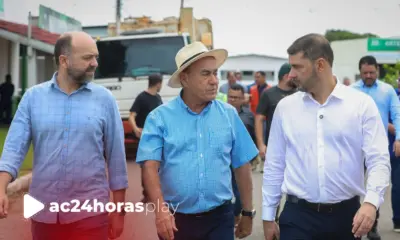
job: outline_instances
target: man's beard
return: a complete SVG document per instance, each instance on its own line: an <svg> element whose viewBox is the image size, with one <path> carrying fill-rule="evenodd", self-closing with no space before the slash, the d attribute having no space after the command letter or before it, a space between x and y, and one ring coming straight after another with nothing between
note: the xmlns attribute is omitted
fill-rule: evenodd
<svg viewBox="0 0 400 240"><path fill-rule="evenodd" d="M370 87L375 83L376 79L375 80L371 78L366 78L364 79L363 80L364 84L369 87Z"/></svg>
<svg viewBox="0 0 400 240"><path fill-rule="evenodd" d="M289 88L295 89L299 87L297 85L296 82L295 84L293 80L289 80L286 84Z"/></svg>
<svg viewBox="0 0 400 240"><path fill-rule="evenodd" d="M316 84L318 76L317 77L317 73L315 69L316 68L313 68L312 75L305 81L303 85L299 84L298 88L305 92L309 92L314 85Z"/></svg>
<svg viewBox="0 0 400 240"><path fill-rule="evenodd" d="M94 70L94 68L92 67L88 67L87 69L83 71L70 68L67 69L67 72L71 79L75 81L76 83L80 84L84 84L84 83L92 80L94 76L90 76L89 77L88 72L93 72Z"/></svg>

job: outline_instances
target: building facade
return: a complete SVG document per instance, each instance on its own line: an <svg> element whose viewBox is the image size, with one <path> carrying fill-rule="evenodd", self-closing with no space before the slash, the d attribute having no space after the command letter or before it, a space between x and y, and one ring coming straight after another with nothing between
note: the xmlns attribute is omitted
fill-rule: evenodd
<svg viewBox="0 0 400 240"><path fill-rule="evenodd" d="M288 58L284 58L266 55L252 54L244 54L242 55L230 56L226 61L220 68L220 76L219 76L222 81L226 81L226 76L228 71L241 72L242 77L242 81L248 83L252 83L254 80L254 76L255 72L260 71L265 71L267 80L270 84L275 85L278 81L278 73L280 68L283 64L288 62Z"/></svg>
<svg viewBox="0 0 400 240"><path fill-rule="evenodd" d="M368 55L371 55L375 57L379 65L380 75L381 79L385 74L383 67L384 64L393 65L400 61L400 37L394 37L392 38L370 38L347 40L335 41L331 43L334 54L334 61L333 70L335 75L342 81L346 76L353 82L357 81L360 77L359 68L358 64L361 57Z"/></svg>

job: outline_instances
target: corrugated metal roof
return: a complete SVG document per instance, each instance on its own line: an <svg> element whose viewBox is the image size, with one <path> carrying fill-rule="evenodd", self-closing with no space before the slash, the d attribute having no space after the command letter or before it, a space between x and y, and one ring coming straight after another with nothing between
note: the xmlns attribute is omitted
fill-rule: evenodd
<svg viewBox="0 0 400 240"><path fill-rule="evenodd" d="M61 34L52 33L35 26L32 26L32 38L39 41L53 45L55 45L55 44L58 39L60 35ZM24 24L21 24L7 21L3 20L0 20L0 29L1 29L27 37L28 35L28 26Z"/></svg>

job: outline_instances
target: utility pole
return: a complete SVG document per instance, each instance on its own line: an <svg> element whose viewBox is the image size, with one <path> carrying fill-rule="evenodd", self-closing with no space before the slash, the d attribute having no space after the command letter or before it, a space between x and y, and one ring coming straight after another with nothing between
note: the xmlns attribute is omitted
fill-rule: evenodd
<svg viewBox="0 0 400 240"><path fill-rule="evenodd" d="M32 21L31 12L29 12L28 17L28 29L27 27L28 42L26 46L22 47L22 67L21 65L22 70L21 79L21 97L23 96L25 92L27 87L28 77L28 58L30 55L32 50L31 49L31 45L30 40L31 42L32 28Z"/></svg>
<svg viewBox="0 0 400 240"><path fill-rule="evenodd" d="M123 0L116 0L116 34L117 36L120 35L121 16L122 3L120 2Z"/></svg>
<svg viewBox="0 0 400 240"><path fill-rule="evenodd" d="M180 4L179 17L178 28L178 32L181 32L181 28L182 26L181 21L182 23L182 18L181 13L182 15L182 10L184 7L184 0L181 0Z"/></svg>

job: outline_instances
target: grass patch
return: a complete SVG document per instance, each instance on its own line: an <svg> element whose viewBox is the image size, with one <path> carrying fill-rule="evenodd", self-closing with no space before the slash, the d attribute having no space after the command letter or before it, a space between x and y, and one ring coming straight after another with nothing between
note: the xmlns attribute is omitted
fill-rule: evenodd
<svg viewBox="0 0 400 240"><path fill-rule="evenodd" d="M33 146L31 145L27 154L21 166L20 170L19 175L23 175L27 173L29 173L32 168L33 160ZM2 152L4 145L5 140L8 132L8 128L2 127L0 129L0 151Z"/></svg>

